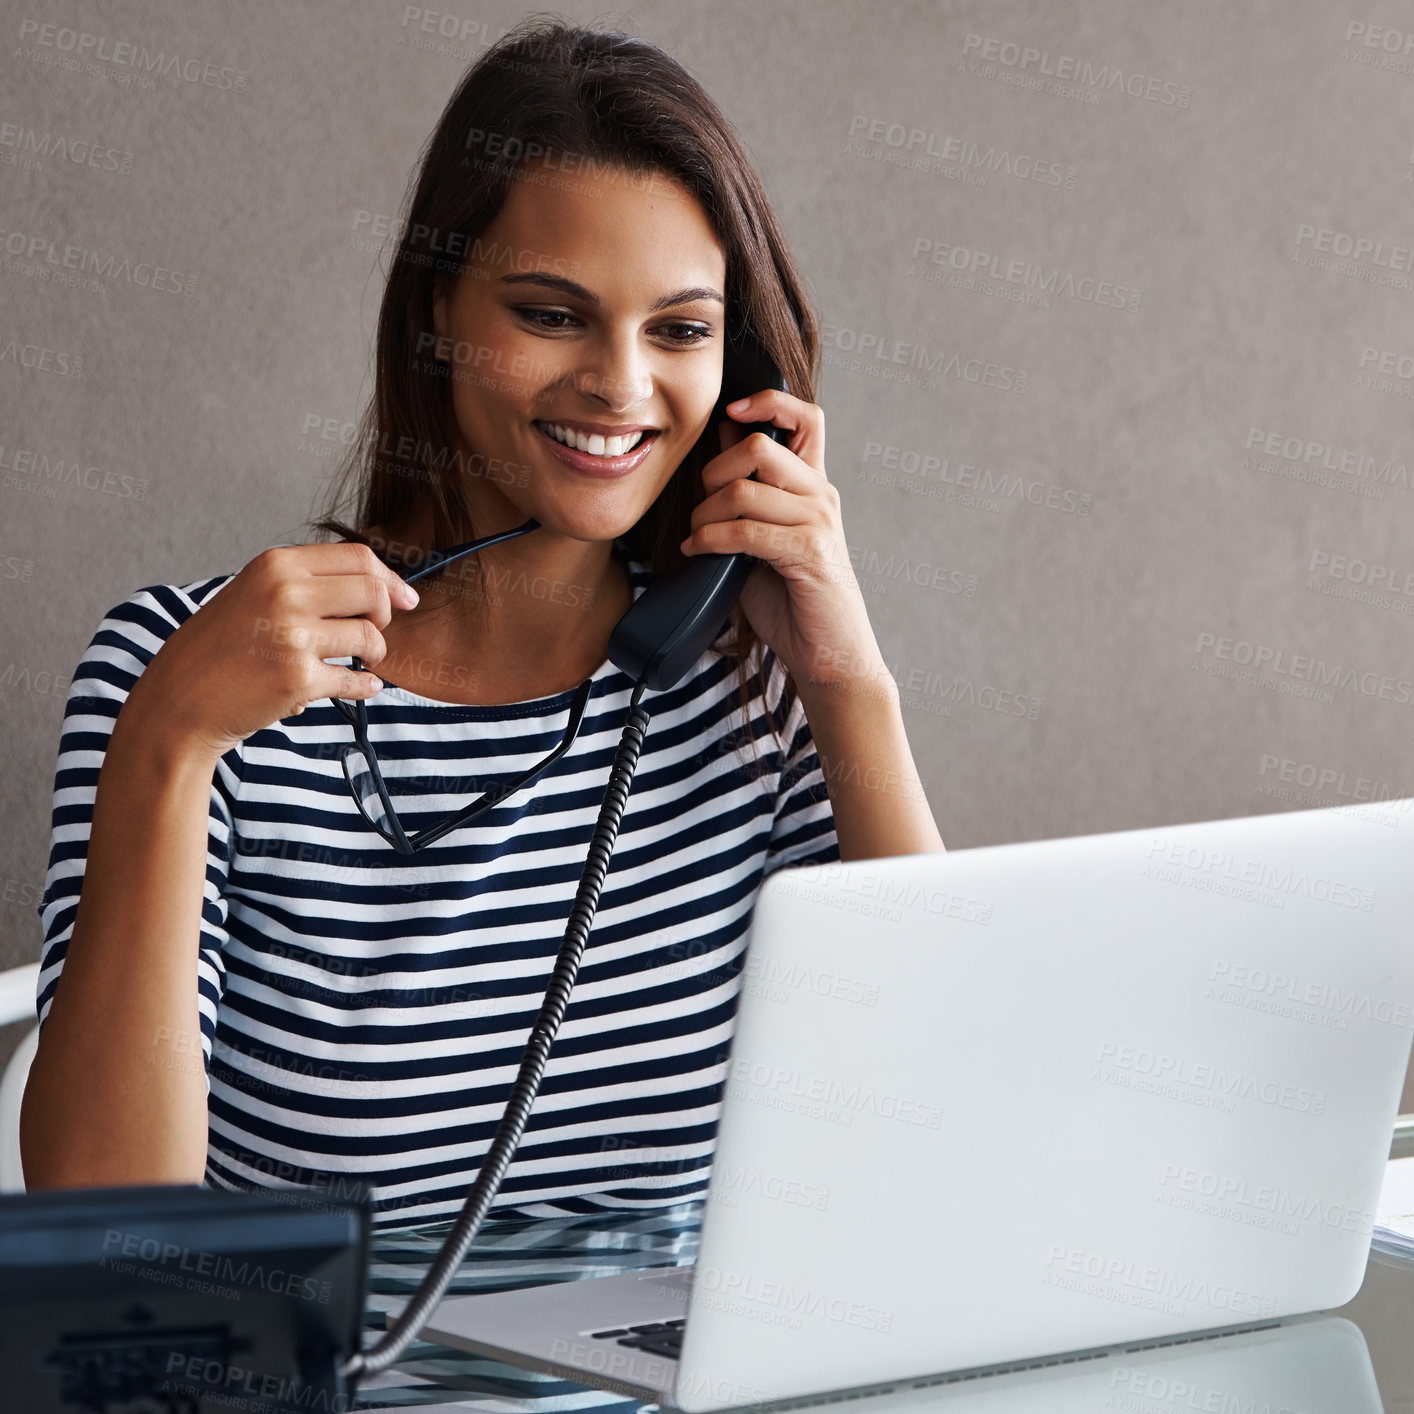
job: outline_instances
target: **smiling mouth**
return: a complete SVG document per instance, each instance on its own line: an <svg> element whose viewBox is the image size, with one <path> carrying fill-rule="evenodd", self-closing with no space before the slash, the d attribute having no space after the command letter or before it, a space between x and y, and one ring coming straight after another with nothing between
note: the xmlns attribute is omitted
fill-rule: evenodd
<svg viewBox="0 0 1414 1414"><path fill-rule="evenodd" d="M659 435L658 430L640 430L621 437L606 437L600 434L588 434L551 422L536 420L534 424L539 430L564 445L585 454L608 459L625 455L639 447L646 441Z"/></svg>

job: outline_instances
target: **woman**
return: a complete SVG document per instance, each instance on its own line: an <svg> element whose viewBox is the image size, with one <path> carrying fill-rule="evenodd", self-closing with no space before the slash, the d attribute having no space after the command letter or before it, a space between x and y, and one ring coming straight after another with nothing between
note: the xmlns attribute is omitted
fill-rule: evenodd
<svg viewBox="0 0 1414 1414"><path fill-rule="evenodd" d="M359 478L356 523L320 521L343 541L266 550L236 574L140 590L108 614L75 673L60 744L39 993L43 1032L23 1104L22 1153L31 1188L169 1181L341 1191L360 1178L374 1184L375 1221L422 1222L455 1213L491 1139L560 943L634 683L605 659L610 630L645 586L701 552L746 552L758 558L725 631L673 688L643 698L651 719L586 953L534 1110L493 1212L503 1217L675 1203L705 1192L751 904L764 874L782 865L942 849L911 759L894 691L850 566L812 390L818 340L794 265L741 145L700 85L657 48L629 37L528 20L507 34L468 71L427 146L380 313L376 390L347 470ZM413 856L397 852L360 815L340 766L351 728L330 699L361 700L400 819L433 821L540 760L563 738L577 683L591 689L574 745L532 784ZM752 327L797 393L762 390L713 420L729 313ZM436 549L515 528L540 523L411 586L400 575ZM757 420L788 430L788 446L739 431Z"/></svg>

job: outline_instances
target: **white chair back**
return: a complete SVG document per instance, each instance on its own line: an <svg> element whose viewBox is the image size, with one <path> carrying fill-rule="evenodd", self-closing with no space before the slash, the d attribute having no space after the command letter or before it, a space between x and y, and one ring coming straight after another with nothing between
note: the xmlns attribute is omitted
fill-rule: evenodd
<svg viewBox="0 0 1414 1414"><path fill-rule="evenodd" d="M0 1192L24 1191L19 1142L19 1123L21 1102L29 1070L37 1050L38 1030L36 1025L22 1038L0 1077ZM8 1025L34 1017L39 965L34 963L0 973L0 1025Z"/></svg>

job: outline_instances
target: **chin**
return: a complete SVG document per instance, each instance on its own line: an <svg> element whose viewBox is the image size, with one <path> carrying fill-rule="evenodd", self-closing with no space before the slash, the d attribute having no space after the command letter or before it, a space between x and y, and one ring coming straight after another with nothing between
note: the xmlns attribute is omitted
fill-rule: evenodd
<svg viewBox="0 0 1414 1414"><path fill-rule="evenodd" d="M524 516L533 516L541 525L557 534L585 542L611 542L628 533L651 508L653 500L643 504L640 497L625 486L620 493L608 488L596 494L591 490L581 489L578 495L525 511Z"/></svg>
<svg viewBox="0 0 1414 1414"><path fill-rule="evenodd" d="M640 517L636 515L629 517L611 517L557 514L553 511L546 511L543 515L532 511L526 514L534 517L545 528L560 536L587 543L611 543L632 529Z"/></svg>

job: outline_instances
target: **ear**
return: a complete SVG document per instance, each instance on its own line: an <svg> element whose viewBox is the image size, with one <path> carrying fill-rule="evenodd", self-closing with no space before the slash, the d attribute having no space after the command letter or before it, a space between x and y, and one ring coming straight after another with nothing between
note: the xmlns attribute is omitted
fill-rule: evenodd
<svg viewBox="0 0 1414 1414"><path fill-rule="evenodd" d="M445 271L434 272L432 295L432 310L434 330L439 339L445 339L448 335L449 304L452 292L452 284Z"/></svg>

